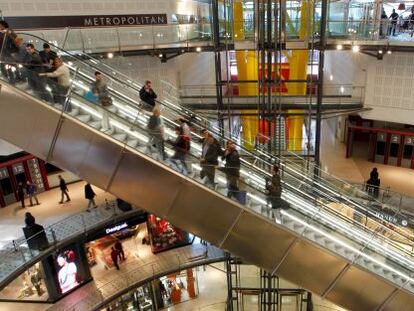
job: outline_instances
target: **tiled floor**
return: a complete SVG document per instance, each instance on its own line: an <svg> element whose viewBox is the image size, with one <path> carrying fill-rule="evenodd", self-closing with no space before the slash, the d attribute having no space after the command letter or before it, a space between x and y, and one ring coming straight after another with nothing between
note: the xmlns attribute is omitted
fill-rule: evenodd
<svg viewBox="0 0 414 311"><path fill-rule="evenodd" d="M60 200L60 190L56 188L38 195L39 200L41 204L36 206L31 207L21 208L19 202L0 209L0 247L10 241L23 235L22 228L24 225L24 214L29 211L35 217L37 222L45 227L55 223L64 218L77 213L81 211L86 210L87 202L84 197L84 182L78 182L68 185L71 202L63 204L57 204ZM107 193L96 187L94 187L95 193L97 194L96 201L97 204L103 204L106 198L111 201L114 198L111 194Z"/></svg>

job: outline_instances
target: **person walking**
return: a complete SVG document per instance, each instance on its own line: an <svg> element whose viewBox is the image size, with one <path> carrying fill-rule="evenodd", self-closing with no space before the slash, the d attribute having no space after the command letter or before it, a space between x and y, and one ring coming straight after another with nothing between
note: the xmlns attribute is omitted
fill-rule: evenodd
<svg viewBox="0 0 414 311"><path fill-rule="evenodd" d="M70 72L68 67L64 64L61 58L57 57L54 60L54 71L44 73L40 73L39 76L45 76L51 78L56 78L58 83L53 83L52 85L54 100L54 102L64 106L66 101L67 96L70 88L71 82ZM70 106L65 107L65 111L70 112L71 110Z"/></svg>
<svg viewBox="0 0 414 311"><path fill-rule="evenodd" d="M186 162L186 156L190 149L190 137L186 135L185 134L183 128L179 126L175 126L175 132L177 136L176 140L174 142L170 141L174 149L174 154L169 160L174 167L175 165L175 169L181 172L182 174L187 175L188 173L188 168ZM178 162L179 163L180 163L182 168L183 169L179 170Z"/></svg>
<svg viewBox="0 0 414 311"><path fill-rule="evenodd" d="M108 107L112 105L112 99L110 96L109 90L106 82L104 81L102 73L96 70L95 75L95 81L92 83L91 88L92 93L98 97L99 102L102 107L102 124L101 122L102 131L106 131L110 130L110 125L109 118Z"/></svg>
<svg viewBox="0 0 414 311"><path fill-rule="evenodd" d="M187 136L191 139L191 130L187 120L183 117L181 117L177 120L181 127L183 131L183 134Z"/></svg>
<svg viewBox="0 0 414 311"><path fill-rule="evenodd" d="M59 187L61 191L61 199L59 203L59 204L63 204L64 197L66 197L66 202L70 202L71 200L69 196L68 191L69 191L65 180L63 179L61 175L58 175L59 181Z"/></svg>
<svg viewBox="0 0 414 311"><path fill-rule="evenodd" d="M121 262L124 261L125 261L125 255L122 244L119 240L115 243L114 248L117 250L119 259Z"/></svg>
<svg viewBox="0 0 414 311"><path fill-rule="evenodd" d="M370 178L374 180L378 179L379 178L379 174L378 171L376 167L375 167L371 170L370 174Z"/></svg>
<svg viewBox="0 0 414 311"><path fill-rule="evenodd" d="M389 18L391 21L391 26L388 33L389 35L396 36L396 32L397 24L399 17L398 12L397 14L394 8L392 12L392 13Z"/></svg>
<svg viewBox="0 0 414 311"><path fill-rule="evenodd" d="M87 212L90 212L90 208L93 207L93 208L97 208L97 206L94 199L96 195L91 186L90 183L87 183L84 188L85 195L85 199L89 200L88 201Z"/></svg>
<svg viewBox="0 0 414 311"><path fill-rule="evenodd" d="M36 205L40 205L39 201L37 197L37 188L35 184L30 182L31 181L27 181L26 186L26 193L27 193L29 198L30 206L33 206L33 198L35 199L36 203Z"/></svg>
<svg viewBox="0 0 414 311"><path fill-rule="evenodd" d="M153 112L148 121L147 127L150 137L147 147L148 151L152 153L153 146L159 153L162 160L165 160L164 141L164 128L162 120L160 114L160 110L158 106L154 106Z"/></svg>
<svg viewBox="0 0 414 311"><path fill-rule="evenodd" d="M213 187L215 186L215 167L218 165L219 149L221 149L215 142L214 138L209 132L203 146L202 152L202 156L200 161L201 169L200 176L203 180L205 176L206 178L207 184Z"/></svg>
<svg viewBox="0 0 414 311"><path fill-rule="evenodd" d="M227 197L234 197L238 198L239 188L238 183L240 176L240 168L241 164L239 154L233 141L228 141L226 148L222 157L223 160L225 160L225 167L220 169L226 174L227 184L227 190L228 188Z"/></svg>
<svg viewBox="0 0 414 311"><path fill-rule="evenodd" d="M147 80L144 85L139 92L140 99L145 103L144 108L144 109L148 111L152 111L155 106L155 100L157 97L156 93L153 90L151 85L151 81Z"/></svg>
<svg viewBox="0 0 414 311"><path fill-rule="evenodd" d="M270 202L271 208L275 210L275 219L277 213L280 219L281 213L280 215L280 210L282 207L283 203L281 198L282 190L281 181L279 173L279 168L276 164L272 168L271 172L272 176L271 178L266 180L266 188L268 196L267 200L269 204Z"/></svg>
<svg viewBox="0 0 414 311"><path fill-rule="evenodd" d="M117 270L120 270L120 268L118 264L118 252L113 246L111 249L111 258L113 262L113 263Z"/></svg>
<svg viewBox="0 0 414 311"><path fill-rule="evenodd" d="M24 208L25 208L25 192L24 187L22 182L19 182L17 188L17 193L18 199L21 203L21 207Z"/></svg>

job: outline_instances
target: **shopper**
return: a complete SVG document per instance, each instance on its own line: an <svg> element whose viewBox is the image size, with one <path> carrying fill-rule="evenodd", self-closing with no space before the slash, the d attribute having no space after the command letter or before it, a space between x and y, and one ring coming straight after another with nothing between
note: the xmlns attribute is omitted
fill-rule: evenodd
<svg viewBox="0 0 414 311"><path fill-rule="evenodd" d="M69 191L65 180L63 179L61 175L58 175L59 181L59 185L61 192L61 199L59 203L60 204L62 204L64 199L65 196L66 198L66 202L72 201L71 200L69 196L68 191Z"/></svg>
<svg viewBox="0 0 414 311"><path fill-rule="evenodd" d="M370 178L375 180L379 178L379 174L377 169L375 166L370 173Z"/></svg>
<svg viewBox="0 0 414 311"><path fill-rule="evenodd" d="M241 166L239 154L233 141L228 141L222 159L225 160L225 167L220 169L226 174L228 194L226 195L230 198L235 197L239 200L239 188L238 183L240 175L240 164Z"/></svg>
<svg viewBox="0 0 414 311"><path fill-rule="evenodd" d="M29 198L30 206L33 206L33 198L35 199L36 203L36 205L40 205L39 201L37 197L37 186L29 181L27 181L26 186L26 192Z"/></svg>
<svg viewBox="0 0 414 311"><path fill-rule="evenodd" d="M39 76L46 76L50 78L56 78L57 82L52 84L54 102L64 106L66 101L67 96L70 88L71 82L70 72L68 68L63 62L61 58L57 57L54 60L54 71L45 73L40 73ZM71 110L69 102L67 107L65 107L65 111L70 112Z"/></svg>
<svg viewBox="0 0 414 311"><path fill-rule="evenodd" d="M280 219L280 209L283 207L284 203L281 198L282 190L281 181L279 173L279 168L276 164L272 168L271 172L272 176L271 178L266 180L266 188L268 196L267 200L269 204L270 202L271 208L275 210L275 219L277 213Z"/></svg>
<svg viewBox="0 0 414 311"><path fill-rule="evenodd" d="M190 149L190 137L184 133L183 128L179 126L175 127L175 132L177 136L176 140L174 142L170 141L173 146L174 150L174 155L168 161L173 165L175 169L181 172L182 174L187 175L188 173L188 168L186 162L186 156ZM181 165L181 169L179 169L179 162Z"/></svg>
<svg viewBox="0 0 414 311"><path fill-rule="evenodd" d="M215 186L215 167L218 165L219 149L221 149L215 142L214 137L210 134L208 134L205 140L202 151L202 156L200 161L201 169L200 176L203 180L206 177L207 184L213 187Z"/></svg>
<svg viewBox="0 0 414 311"><path fill-rule="evenodd" d="M16 67L12 64L14 63L14 59L13 55L18 54L18 48L15 42L17 36L11 28L10 30L8 23L2 19L0 22L0 50L2 54L0 56L1 63L0 66L2 75L8 79L11 84L15 84L15 77L13 69L16 70Z"/></svg>
<svg viewBox="0 0 414 311"><path fill-rule="evenodd" d="M119 259L121 262L124 261L125 261L125 255L122 244L119 240L115 243L114 248L117 250Z"/></svg>
<svg viewBox="0 0 414 311"><path fill-rule="evenodd" d="M144 105L144 109L148 111L152 111L155 105L155 100L157 97L156 93L153 90L151 85L151 81L147 80L144 85L139 92L140 98L145 104Z"/></svg>
<svg viewBox="0 0 414 311"><path fill-rule="evenodd" d="M118 263L118 252L113 246L111 249L111 258L113 262L113 263L117 270L120 270Z"/></svg>
<svg viewBox="0 0 414 311"><path fill-rule="evenodd" d="M155 106L151 115L148 121L147 127L150 137L147 147L148 151L152 154L152 148L154 148L158 151L161 158L165 161L164 140L164 128L161 116L160 115L160 110L158 106Z"/></svg>
<svg viewBox="0 0 414 311"><path fill-rule="evenodd" d="M21 203L21 207L24 208L25 208L25 192L24 187L22 182L19 182L17 188L17 193L18 199Z"/></svg>
<svg viewBox="0 0 414 311"><path fill-rule="evenodd" d="M392 12L392 13L389 18L391 21L391 28L390 26L388 34L393 36L397 35L395 34L396 32L397 24L399 17L398 12L397 14L394 8Z"/></svg>
<svg viewBox="0 0 414 311"><path fill-rule="evenodd" d="M183 131L183 134L187 136L191 139L191 130L187 120L183 117L180 117L177 121L180 125Z"/></svg>
<svg viewBox="0 0 414 311"><path fill-rule="evenodd" d="M107 84L104 80L101 72L97 71L95 73L95 81L93 82L91 86L91 90L98 98L98 100L103 109L102 110L103 115L102 118L102 130L107 132L110 128L109 115L108 110L107 112L108 107L112 105L112 99L110 96L109 90Z"/></svg>
<svg viewBox="0 0 414 311"><path fill-rule="evenodd" d="M58 56L56 52L52 51L49 44L48 43L44 43L43 46L43 50L39 52L39 55L43 63L49 71L54 71L55 61L56 58L58 58Z"/></svg>
<svg viewBox="0 0 414 311"><path fill-rule="evenodd" d="M25 215L25 221L26 227L30 227L34 225L35 225L36 221L35 222L35 218L30 212L26 212Z"/></svg>
<svg viewBox="0 0 414 311"><path fill-rule="evenodd" d="M89 200L88 201L87 212L90 212L90 209L93 208L97 208L97 206L94 199L96 195L91 186L90 183L87 183L84 188L85 195L85 199Z"/></svg>
<svg viewBox="0 0 414 311"><path fill-rule="evenodd" d="M35 49L33 44L30 43L26 45L26 56L24 61L27 71L28 84L38 95L42 99L46 101L51 102L52 100L51 96L46 89L46 83L45 78L39 76L39 74L45 72L46 67L44 65L41 59L39 53Z"/></svg>

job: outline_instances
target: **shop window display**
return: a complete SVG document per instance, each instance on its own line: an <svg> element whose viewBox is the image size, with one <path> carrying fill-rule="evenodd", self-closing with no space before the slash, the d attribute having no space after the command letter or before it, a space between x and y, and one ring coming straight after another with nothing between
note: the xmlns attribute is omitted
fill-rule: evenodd
<svg viewBox="0 0 414 311"><path fill-rule="evenodd" d="M35 301L47 301L49 297L44 281L45 277L41 264L38 263L31 267L13 281L0 292L0 299L5 300L12 300Z"/></svg>
<svg viewBox="0 0 414 311"><path fill-rule="evenodd" d="M151 248L153 253L157 253L177 247L186 245L191 244L191 240L190 235L186 232L180 229L173 226L167 221L163 219L157 217L153 215L149 215L147 223Z"/></svg>

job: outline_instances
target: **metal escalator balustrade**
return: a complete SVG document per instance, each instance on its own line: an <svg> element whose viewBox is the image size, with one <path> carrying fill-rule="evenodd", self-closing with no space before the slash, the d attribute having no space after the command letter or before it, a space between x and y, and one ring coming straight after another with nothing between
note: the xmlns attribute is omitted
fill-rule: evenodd
<svg viewBox="0 0 414 311"><path fill-rule="evenodd" d="M351 184L336 177L318 167L316 167L293 152L286 151L286 156L277 157L267 152L265 147L257 146L254 154L243 149L243 153L253 157L253 162L257 155L266 157L269 162L278 162L284 172L294 175L302 180L297 186L308 189L309 193L316 194L320 197L324 197L334 202L344 202L363 212L367 213L381 221L376 212L367 207L358 200L355 200L355 195L349 196L349 189L358 194L358 196L367 198L367 194ZM83 66L84 72L80 71L78 72L91 80L93 70L101 70L105 73L112 75L118 79L128 83L127 89L124 87L121 92L117 89L111 89L125 99L136 102L140 102L137 93L142 85L135 81L133 81L127 76L97 59L85 53L78 53L79 57L90 62L90 67ZM158 101L162 106L167 106L173 109L177 113L189 116L195 116L194 120L208 128L217 135L221 135L221 130L213 124L210 120L187 109L180 106L177 94L179 93L175 87L166 81L160 81L163 86L162 99ZM398 217L402 211L394 208L391 216ZM224 131L224 137L232 139L236 138L226 131ZM23 33L19 33L24 38L30 38L34 36ZM74 62L69 61L68 66L75 71ZM239 144L244 145L246 142L241 139ZM263 135L260 137L269 140L271 139ZM78 85L86 90L87 86ZM372 203L380 205L381 203L377 201ZM39 37L33 37L37 40L41 40ZM401 234L407 234L402 229ZM62 55L68 54L62 51ZM117 108L122 109L119 105ZM293 161L289 158L293 157ZM315 174L315 170L319 173Z"/></svg>
<svg viewBox="0 0 414 311"><path fill-rule="evenodd" d="M291 209L287 211L282 211L281 226L295 232L300 237L304 237L326 249L332 246L331 251L348 260L378 274L399 286L405 286L412 281L409 277L412 266L410 253L406 254L391 240L377 234L376 230L364 226L348 217L340 215L308 195L308 194L285 183L286 189L282 197L291 203ZM110 110L106 110L84 100L81 88L72 87L68 102L76 106L77 110L67 114L62 107L54 106L34 100L30 101L30 97L16 90L17 95L34 109L39 109L54 116L50 122L57 125L56 130L52 132L53 139L46 156L50 156L50 161L58 161L62 167L73 167L73 161L82 161L79 157L84 158L85 149L104 152L95 146L90 146L95 140L76 140L76 144L70 146L76 150L64 149L68 152L79 152L78 159L67 159L64 154L58 152L62 147L58 137L65 134L65 124L76 126L74 133L82 133L87 130L88 135L97 136L106 143L112 142L111 148L122 146L121 161L126 153L133 157L141 157L152 165L165 165L160 159L159 155L147 146L148 139L151 135L145 127L146 113L137 109L137 115L129 118L138 121L133 123ZM217 189L206 189L203 185L196 187L203 189L203 195L216 193L224 207L231 203L246 212L250 210L272 219L267 213L266 196L263 192L264 178L266 173L254 166L242 167L251 178L245 180L249 199L247 210L243 208L233 201L228 201L225 197L225 178L220 172L217 179L219 183ZM197 158L201 149L199 146L190 156L190 163L194 170L194 174L184 179L191 185L200 184L200 178L196 172L200 169ZM110 121L114 128L108 135L100 133L93 129L98 125L103 113L109 113ZM4 83L2 95L14 97L13 88ZM167 135L171 132L175 123L164 116ZM5 138L13 142L20 139L13 133L4 133ZM105 181L96 181L99 186L106 182L112 182L113 177L108 179L104 170L101 174ZM28 147L28 151L36 150L36 145L27 141L19 142ZM80 176L86 175L89 168L76 167ZM145 156L157 159L157 163L149 161ZM163 174L173 173L164 166ZM39 123L35 128L49 125ZM386 230L379 223L377 229ZM3 126L10 125L10 122L4 122ZM33 93L39 98L43 94ZM171 150L167 147L167 153L171 154ZM45 158L44 150L40 156ZM152 206L143 206L150 210ZM173 111L165 111L173 115ZM116 187L117 192L123 190ZM98 162L103 160L98 158Z"/></svg>
<svg viewBox="0 0 414 311"><path fill-rule="evenodd" d="M349 196L349 194L345 189L350 185L334 177L328 179L319 177L308 173L313 170L303 170L306 165L301 166L287 158L283 158L283 162L280 164L284 173L282 177L287 182L291 183L313 195L317 199L324 198L331 202L339 203L344 202L354 208L375 218L379 221L385 221L379 216L376 211L366 207L359 200L355 200L355 196ZM60 54L69 57L67 64L76 74L81 76L86 79L86 83L75 80L74 85L86 92L90 88L89 84L93 81L93 74L96 69L100 69L95 65L99 65L107 70L111 68L111 73L116 77L110 76L109 83L111 90L124 102L128 102L128 106L124 106L119 103L115 102L115 106L121 115L128 118L132 121L136 113L136 104L139 100L138 93L140 85L132 80L96 59L86 54L79 54L76 58L63 50ZM159 102L163 108L166 106L168 111L172 110L173 114L180 115L194 116L193 120L197 123L208 128L212 132L219 135L219 129L210 123L211 121L201 116L194 115L192 111L181 107L177 104L172 103L173 99L169 98ZM256 167L257 155L241 148L240 150L252 158L247 157L241 160L248 166L250 161ZM262 150L256 150L256 152L267 158L268 162L261 161L265 164L260 167L268 167L274 161L278 159ZM407 237L411 240L405 231L395 226L394 230ZM325 176L328 174L317 168L321 172L317 175ZM356 187L354 191L359 191L360 196L365 194ZM396 209L394 216L398 216L401 211ZM99 127L99 122L94 121L94 125ZM88 60L92 65L88 62L85 66L84 59ZM304 159L293 154L302 161ZM78 57L82 56L82 62ZM95 117L101 115L95 113ZM121 83L126 80L127 84ZM336 183L331 182L333 178ZM341 187L335 185L340 183ZM141 116L141 121L145 123ZM27 34L21 34L27 37ZM37 41L41 38L35 38Z"/></svg>
<svg viewBox="0 0 414 311"><path fill-rule="evenodd" d="M275 224L272 219L273 226L281 227L295 234L298 238L310 241L346 260L351 266L360 266L400 288L413 291L414 283L410 276L412 268L406 267L411 265L410 259L403 263L403 258L397 258L398 254L394 253L390 256L392 248L388 248L388 253L376 251L372 246L379 247L383 243L389 243L383 239L380 243L373 238L374 234L363 236L369 243L364 243L361 239L357 240L355 236L351 239L339 230L344 224L336 218L328 219L322 205L313 205L287 190L283 197L292 204L291 209L281 211L282 216L280 225ZM12 96L8 99L13 99L14 95L27 101L8 101L7 109L11 114L23 107L33 112L32 107L37 107L47 113L55 112L58 116L62 116L65 124L60 130L59 136L70 129L66 126L77 125L70 131L75 137L85 131L93 135L92 140L77 140L76 145L70 146L76 150L67 149L62 155L61 143L58 136L56 144L53 148L52 163L62 163L70 166L76 153L81 151L77 144L88 146L88 153L90 149L95 149L101 145L100 139L105 139L107 143L122 146L122 154L128 153L132 156L140 156L148 165L163 166L162 172L179 176L170 170L159 160L155 162L146 157L157 158L159 157L146 150L133 150L124 142L118 141L95 130L80 119L76 119L65 112L40 101L33 99L27 94L21 92L3 82L2 91L0 95L3 100L5 96ZM242 210L242 214L254 214L266 209L266 196L252 187L247 188L251 199L247 208L225 198L223 189L208 189L201 184L197 175L192 178L184 178L184 184L173 183L180 187L190 187L186 193L180 195L198 195L190 193L195 190L199 195L208 195L210 200L215 196L215 204L219 204L224 213L230 205ZM158 211L150 206L158 204L152 200L155 195L159 197L159 191L156 191L149 200L144 197L136 198L137 202L142 202L143 206L153 212ZM163 180L157 173L151 179L150 175L144 174L149 187L154 186L154 182L162 184ZM110 185L108 190L120 193L123 187L119 185ZM82 175L91 168L82 162L79 173ZM148 169L145 165L133 170L139 175ZM197 226L194 230L202 237L209 235ZM145 129L135 126L133 130L145 135ZM99 154L104 157L110 149L104 147ZM269 218L265 213L258 220L268 224L265 217ZM350 235L359 230L345 230ZM194 225L186 221L187 227L183 224L185 229ZM175 189L164 189L165 192L175 191ZM152 192L151 188L146 188L144 192ZM225 244L222 246L231 248L231 244ZM96 185L102 186L101 182L97 180ZM182 200L178 199L177 205L181 205ZM243 256L253 256L248 254L239 254ZM86 160L83 152L80 156ZM134 167L127 166L130 171ZM91 144L97 140L98 144ZM39 128L43 126L38 122ZM98 158L90 163L95 163ZM197 204L202 205L202 200ZM0 124L4 124L4 118ZM142 188L139 192L144 193ZM167 182L171 187L171 182ZM120 158L124 159L125 155ZM240 215L235 220L239 219Z"/></svg>
<svg viewBox="0 0 414 311"><path fill-rule="evenodd" d="M121 83L117 80L108 77L110 86L113 92L123 100L129 103L127 106L123 105L116 101L113 103L121 116L126 117L131 121L133 121L137 112L136 107L136 102L139 102L137 91L134 87L131 92L130 85L131 80L127 80L128 85ZM89 80L85 83L80 80L74 80L75 90L78 86L81 90L80 96L82 96L82 91L89 91L89 85L92 80L93 73L96 68L85 64L73 56L68 62L68 66L72 68L77 75ZM320 186L320 185L309 179L310 184L306 185L303 184L303 175L299 175L299 179L294 175L293 177L289 177L289 182L298 185L302 188L306 189L309 193L318 193L318 197L323 196L333 202L341 202L337 199L338 195L328 188L324 186L315 188L315 185ZM168 106L164 105L161 107L166 108L167 114L178 116L183 112L188 115L188 111L176 105ZM377 216L375 213L361 206L357 206L361 210L369 214L373 217ZM121 131L127 131L126 128L115 121L111 121L117 126L115 128ZM102 117L102 113L94 112L88 108L86 111L92 113L92 117ZM140 121L141 125L145 125L146 121L145 117L139 116L136 121ZM99 127L99 121L94 120L92 123L94 127ZM119 137L124 137L123 133L114 132L113 134ZM250 165L246 159L241 159L246 165ZM99 62L97 60L91 59L94 65ZM262 168L271 163L264 162L265 165L261 165ZM81 116L86 121L89 117L87 116ZM74 104L79 106L78 101L74 100ZM198 147L199 155L201 151L201 147ZM326 194L327 189L329 193L333 193L333 195ZM407 232L399 232L404 236ZM145 141L145 139L141 135L141 140ZM249 175L247 174L242 171L242 175ZM261 180L263 186L265 181ZM168 120L169 123L174 121ZM75 68L75 64L79 65ZM205 122L201 123L205 126ZM170 136L173 132L169 132ZM202 118L198 119L204 121ZM255 162L257 159L255 156Z"/></svg>

